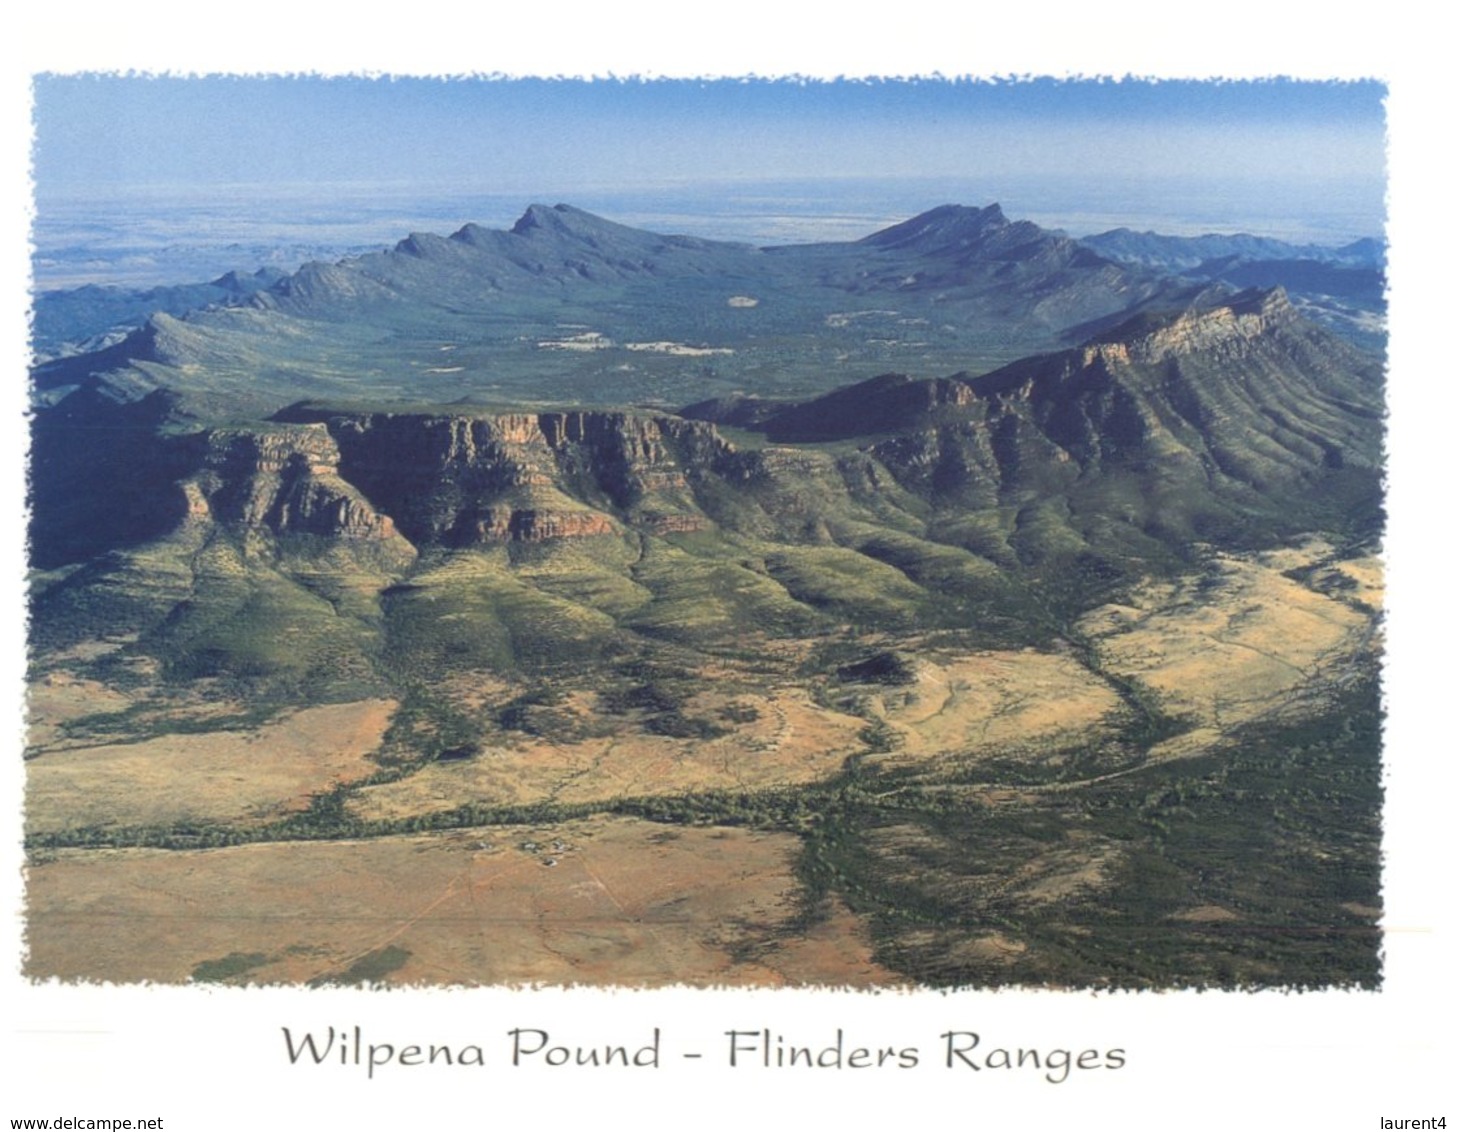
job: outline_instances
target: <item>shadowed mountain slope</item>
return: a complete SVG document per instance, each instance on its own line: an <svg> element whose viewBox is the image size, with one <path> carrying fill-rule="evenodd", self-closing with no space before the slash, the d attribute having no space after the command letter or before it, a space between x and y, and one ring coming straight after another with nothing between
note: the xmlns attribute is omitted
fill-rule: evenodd
<svg viewBox="0 0 1457 1132"><path fill-rule="evenodd" d="M746 387L799 398L896 368L924 373L980 370L1081 337L1089 324L1145 307L1188 303L1199 289L1144 269L1121 267L1028 222L1010 222L997 207L944 206L858 242L765 248L639 231L564 205L531 206L507 232L467 225L449 237L414 233L391 249L330 264L310 263L240 305L173 316L164 312L109 350L39 366L34 381L42 402L53 402L81 384L103 382L128 399L165 386L179 394L179 410L201 419L266 415L304 396L406 402L536 403L563 406L676 405Z"/></svg>
<svg viewBox="0 0 1457 1132"><path fill-rule="evenodd" d="M85 523L71 505L89 457L65 447L84 407L94 420L119 419L112 403L76 394L38 420L37 564L91 561L89 569L37 590L37 626L90 625L79 609L104 610L173 658L189 631L205 642L206 667L245 673L262 662L226 660L240 618L321 601L331 651L344 623L360 636L351 673L385 662L416 669L421 648L449 667L438 643L479 616L496 625L480 648L462 643L469 666L506 668L635 647L644 636L707 643L732 633L800 634L844 617L902 628L974 622L1017 607L1008 587L1091 568L1118 573L1179 562L1194 542L1259 543L1307 529L1373 522L1379 513L1380 370L1371 360L1298 316L1281 292L1248 292L1214 308L1142 315L1074 349L1032 357L983 375L920 379L886 374L799 404L720 399L673 414L614 410L379 409L306 400L280 411L272 421L181 432L138 419L106 442L145 454L110 490L149 499L150 522L129 528L107 523L108 505ZM716 422L763 431L768 446L736 444L719 433ZM542 616L563 634L554 646L530 635ZM229 613L199 613L239 586ZM146 570L181 587L133 584ZM479 609L483 579L498 596ZM354 608L354 622L328 620Z"/></svg>

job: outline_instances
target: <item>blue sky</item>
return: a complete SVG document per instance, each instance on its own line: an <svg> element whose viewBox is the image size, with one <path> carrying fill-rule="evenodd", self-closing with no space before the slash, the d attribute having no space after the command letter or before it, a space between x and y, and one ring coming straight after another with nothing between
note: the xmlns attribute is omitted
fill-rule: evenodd
<svg viewBox="0 0 1457 1132"><path fill-rule="evenodd" d="M41 76L35 84L37 194L91 192L102 186L360 182L475 183L491 191L620 187L730 179L982 175L1065 178L1247 179L1285 185L1379 185L1383 174L1383 89L1378 83L1214 82L750 82L257 78L148 78L117 76Z"/></svg>

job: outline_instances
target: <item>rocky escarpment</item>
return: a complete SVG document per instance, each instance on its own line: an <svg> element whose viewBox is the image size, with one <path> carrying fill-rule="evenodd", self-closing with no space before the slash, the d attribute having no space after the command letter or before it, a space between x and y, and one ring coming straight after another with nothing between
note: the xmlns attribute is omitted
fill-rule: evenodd
<svg viewBox="0 0 1457 1132"><path fill-rule="evenodd" d="M729 419L767 433L771 446L738 450L719 435L712 420L619 411L413 412L345 411L305 402L278 413L272 423L206 431L188 445L171 442L167 459L151 456L162 499L180 483L190 521L215 523L255 553L278 553L302 539L332 541L389 572L404 569L418 551L724 529L772 539L822 543L856 524L894 523L935 511L985 515L1004 530L1009 508L1068 504L1099 519L1191 531L1209 514L1256 503L1267 509L1341 469L1380 467L1380 374L1374 362L1302 319L1281 292L1250 292L1213 307L1136 318L1071 350L1029 358L984 375L921 379L887 374L797 405L725 400L705 403L684 413ZM175 521L175 509L156 508L155 525ZM833 451L811 445L848 440L859 444ZM42 434L36 448L43 455L54 448Z"/></svg>
<svg viewBox="0 0 1457 1132"><path fill-rule="evenodd" d="M337 410L305 401L280 412L271 423L207 431L150 457L159 500L180 489L189 522L213 522L253 553L283 553L304 540L326 540L390 573L404 569L420 551L646 535L688 534L713 527L774 540L827 543L858 526L886 523L909 531L952 514L961 530L977 527L976 552L996 550L982 535L1007 538L1027 507L1060 509L1058 522L1105 530L1119 523L1187 536L1212 516L1255 505L1268 514L1333 473L1355 468L1373 476L1380 463L1380 372L1374 362L1301 318L1280 291L1247 293L1212 307L1136 318L1071 350L1029 358L981 376L921 379L889 374L798 404L719 400L684 411L761 430L772 444L739 450L719 436L712 420L623 411L405 412ZM172 505L156 509L152 528L177 520ZM37 452L63 452L38 431ZM816 444L849 441L832 451Z"/></svg>
<svg viewBox="0 0 1457 1132"><path fill-rule="evenodd" d="M1259 492L1310 481L1330 469L1349 465L1374 469L1380 465L1380 365L1299 316L1281 290L1245 293L1213 308L1135 320L1072 351L1024 360L969 382L990 418L1011 415L1036 427L1083 470L1109 460L1135 466L1146 460L1192 461L1201 474L1220 475Z"/></svg>
<svg viewBox="0 0 1457 1132"><path fill-rule="evenodd" d="M1083 350L1084 366L1100 358L1112 364L1154 365L1171 358L1200 353L1211 359L1238 359L1259 346L1264 337L1297 331L1300 317L1281 288L1266 291L1250 290L1212 308L1184 311L1166 317L1140 317L1089 343Z"/></svg>
<svg viewBox="0 0 1457 1132"><path fill-rule="evenodd" d="M209 430L202 439L201 467L182 483L190 522L214 522L238 536L246 547L259 550L297 536L343 541L397 569L406 566L414 557L414 548L400 536L391 517L378 512L362 494L339 474L339 449L323 426L280 426L271 428Z"/></svg>
<svg viewBox="0 0 1457 1132"><path fill-rule="evenodd" d="M156 519L137 533L153 538L187 530L190 543L219 531L248 556L269 560L320 553L341 554L366 572L396 574L408 569L420 551L643 535L684 535L718 526L770 537L824 542L827 512L873 521L877 498L896 484L860 454L840 455L785 445L739 451L720 436L712 424L664 414L612 412L399 413L338 411L300 403L270 422L213 429L166 439L155 433L164 405L128 435L138 452L157 453L148 496L156 501ZM68 449L80 477L83 453ZM58 544L54 558L63 562L68 548Z"/></svg>
<svg viewBox="0 0 1457 1132"><path fill-rule="evenodd" d="M723 439L711 424L668 415L615 412L400 413L340 412L306 404L291 407L273 425L208 432L199 469L183 483L194 519L205 517L259 547L302 536L333 539L358 551L371 542L400 562L406 553L644 534L686 534L717 527L792 541L829 541L827 515L873 523L879 510L904 506L897 483L867 455L778 446L740 451Z"/></svg>
<svg viewBox="0 0 1457 1132"><path fill-rule="evenodd" d="M300 536L341 541L359 551L374 543L376 556L404 566L418 549L620 535L625 523L640 522L651 531L701 530L709 521L696 505L687 477L733 454L709 427L675 419L596 413L511 413L482 416L411 414L320 414L300 406L271 426L209 430L199 440L198 468L181 482L190 522L215 522L257 551Z"/></svg>
<svg viewBox="0 0 1457 1132"><path fill-rule="evenodd" d="M797 405L727 398L692 406L684 413L739 424L786 443L857 440L866 459L913 496L961 514L1053 505L1146 528L1189 534L1210 518L1253 506L1268 512L1345 469L1372 478L1380 465L1381 374L1378 363L1301 317L1281 291L1249 291L1212 306L1136 317L1074 349L1028 358L984 375L915 380L888 374Z"/></svg>
<svg viewBox="0 0 1457 1132"><path fill-rule="evenodd" d="M637 522L658 530L697 530L707 524L690 481L734 464L735 454L710 426L673 417L604 412L561 412L446 415L411 413L336 414L303 404L279 415L291 421L314 421L339 446L341 474L383 512L390 515L413 544L458 547L501 541L532 541L612 535Z"/></svg>

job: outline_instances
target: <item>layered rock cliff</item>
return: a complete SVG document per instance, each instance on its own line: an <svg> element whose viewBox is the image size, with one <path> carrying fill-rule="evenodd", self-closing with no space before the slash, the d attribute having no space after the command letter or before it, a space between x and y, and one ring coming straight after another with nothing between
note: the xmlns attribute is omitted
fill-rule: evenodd
<svg viewBox="0 0 1457 1132"><path fill-rule="evenodd" d="M321 425L209 430L202 439L201 468L180 484L187 500L189 522L212 522L239 537L246 548L262 552L296 536L339 541L374 559L382 569L404 570L415 557L414 548L399 534L392 519L376 510L362 494L339 474L340 452L333 439Z"/></svg>
<svg viewBox="0 0 1457 1132"><path fill-rule="evenodd" d="M374 569L397 574L421 551L696 532L713 527L788 542L829 543L857 526L887 524L906 531L984 513L978 527L1011 539L1027 506L1073 508L1080 538L1119 523L1187 535L1208 517L1254 506L1270 513L1335 471L1380 467L1380 375L1374 362L1301 319L1280 291L1248 293L1213 307L1134 319L1071 350L1029 358L984 375L921 379L888 374L797 405L716 401L694 408L766 432L769 446L739 450L723 439L711 420L621 411L398 412L337 410L305 401L277 414L272 423L211 430L167 443L151 474L180 485L190 522L213 522L254 553L283 553L300 540L330 541L368 559ZM154 526L174 521L170 505L156 508Z"/></svg>
<svg viewBox="0 0 1457 1132"><path fill-rule="evenodd" d="M452 415L375 413L339 414L299 405L280 415L292 421L313 421L338 444L341 474L397 523L414 544L459 547L502 541L534 541L618 534L625 524L643 523L660 530L697 530L705 521L689 481L734 460L733 451L710 426L673 417L604 412L559 412Z"/></svg>

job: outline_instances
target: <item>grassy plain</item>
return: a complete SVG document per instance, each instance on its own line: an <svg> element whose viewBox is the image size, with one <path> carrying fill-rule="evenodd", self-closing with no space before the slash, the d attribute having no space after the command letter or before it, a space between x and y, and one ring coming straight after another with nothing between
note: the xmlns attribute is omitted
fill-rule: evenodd
<svg viewBox="0 0 1457 1132"><path fill-rule="evenodd" d="M172 981L863 985L901 982L1082 985L1251 985L1377 979L1379 773L1374 674L1381 564L1311 540L1277 552L1207 555L1189 575L1134 585L1045 647L971 648L955 634L844 633L708 652L668 648L675 666L624 664L614 674L551 681L460 672L405 700L356 700L249 720L238 702L198 700L163 734L165 696L145 683L124 690L94 682L89 651L54 657L34 687L27 821L31 844L28 972L37 976Z"/></svg>
<svg viewBox="0 0 1457 1132"><path fill-rule="evenodd" d="M28 973L121 981L445 984L583 983L593 985L871 985L898 981L872 960L864 928L840 908L807 928L800 925L793 836L731 828L671 828L635 819L600 817L560 823L355 841L261 844L188 853L153 850L66 851L32 870Z"/></svg>
<svg viewBox="0 0 1457 1132"><path fill-rule="evenodd" d="M132 741L66 746L31 761L27 798L27 824L32 830L54 832L76 827L151 826L200 821L231 824L255 824L306 808L312 796L335 785L366 777L377 768L368 757L377 750L397 705L394 701L373 700L300 709L252 729L164 735Z"/></svg>

